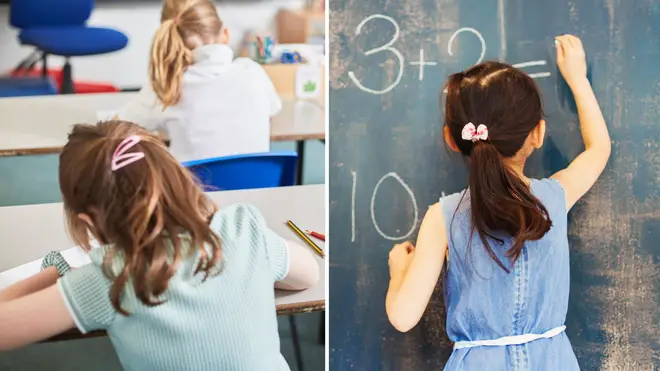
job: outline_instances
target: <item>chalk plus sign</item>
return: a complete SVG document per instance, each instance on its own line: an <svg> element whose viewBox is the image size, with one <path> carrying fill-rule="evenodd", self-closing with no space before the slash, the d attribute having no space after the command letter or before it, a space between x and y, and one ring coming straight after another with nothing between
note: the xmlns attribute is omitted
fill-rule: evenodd
<svg viewBox="0 0 660 371"><path fill-rule="evenodd" d="M424 50L420 48L420 52L419 61L415 62L410 62L411 65L419 65L420 70L419 73L419 80L423 82L424 73L424 69L426 65L437 65L437 63L436 62L426 61L424 59Z"/></svg>

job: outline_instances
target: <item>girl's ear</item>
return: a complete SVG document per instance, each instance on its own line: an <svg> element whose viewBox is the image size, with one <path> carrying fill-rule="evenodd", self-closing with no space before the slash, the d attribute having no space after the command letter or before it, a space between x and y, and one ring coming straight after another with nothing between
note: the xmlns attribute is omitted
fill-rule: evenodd
<svg viewBox="0 0 660 371"><path fill-rule="evenodd" d="M222 44L229 44L230 40L230 32L228 28L223 26L217 39L217 43Z"/></svg>
<svg viewBox="0 0 660 371"><path fill-rule="evenodd" d="M454 139L451 134L449 127L446 124L443 129L443 133L444 139L446 143L451 150L455 152L460 152L460 151L455 142Z"/></svg>
<svg viewBox="0 0 660 371"><path fill-rule="evenodd" d="M107 244L108 242L96 227L90 214L85 213L81 213L76 216L85 223L87 227L84 232L86 236L90 235L99 242L103 244Z"/></svg>
<svg viewBox="0 0 660 371"><path fill-rule="evenodd" d="M88 228L92 230L94 229L94 224L91 218L88 214L84 213L80 213L77 217L87 224Z"/></svg>
<svg viewBox="0 0 660 371"><path fill-rule="evenodd" d="M546 129L546 124L545 120L541 119L537 125L532 131L530 134L531 135L532 143L531 143L535 149L538 149L542 147L544 140L545 133Z"/></svg>

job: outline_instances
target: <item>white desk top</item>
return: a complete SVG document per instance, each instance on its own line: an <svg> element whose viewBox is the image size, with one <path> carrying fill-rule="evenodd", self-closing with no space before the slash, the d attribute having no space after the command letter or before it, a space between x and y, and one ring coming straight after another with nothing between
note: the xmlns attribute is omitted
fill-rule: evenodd
<svg viewBox="0 0 660 371"><path fill-rule="evenodd" d="M0 207L0 234L1 238L0 253L0 272L13 268L40 258L52 250L64 250L74 246L65 229L63 208L61 203L5 207ZM270 227L282 237L296 241L301 239L286 225L286 220L291 220L303 229L309 229L321 232L325 232L325 185L313 185L252 190L217 192L210 193L211 197L219 207L235 203L248 203L254 205L261 211ZM276 303L279 309L283 306L294 307L325 300L325 260L314 253L321 270L321 278L315 286L303 291L276 291ZM327 251L324 243L319 241L319 246Z"/></svg>
<svg viewBox="0 0 660 371"><path fill-rule="evenodd" d="M102 111L117 111L136 94L125 93L83 94L9 98L0 98L0 156L52 153L57 153L66 143L71 126L78 123L87 123L92 124L98 121L97 112ZM325 139L325 117L324 108L316 102L302 101L290 98L282 97L283 105L282 111L274 117L271 126L271 141L285 141L319 139Z"/></svg>

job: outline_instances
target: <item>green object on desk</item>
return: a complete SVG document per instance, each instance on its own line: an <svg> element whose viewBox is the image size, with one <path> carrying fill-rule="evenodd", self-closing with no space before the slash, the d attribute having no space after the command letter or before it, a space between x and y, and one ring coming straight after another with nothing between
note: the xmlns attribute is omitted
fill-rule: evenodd
<svg viewBox="0 0 660 371"><path fill-rule="evenodd" d="M310 93L316 91L317 84L312 81L308 81L308 82L304 84L304 91Z"/></svg>

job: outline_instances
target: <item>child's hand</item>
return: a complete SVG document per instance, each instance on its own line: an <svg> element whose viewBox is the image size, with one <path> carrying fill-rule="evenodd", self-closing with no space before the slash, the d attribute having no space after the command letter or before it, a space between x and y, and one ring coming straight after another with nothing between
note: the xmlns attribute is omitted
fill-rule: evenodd
<svg viewBox="0 0 660 371"><path fill-rule="evenodd" d="M393 277L402 275L406 272L414 256L414 252L415 246L407 241L400 244L396 244L392 249L389 254L389 258L388 262L390 270L390 276Z"/></svg>
<svg viewBox="0 0 660 371"><path fill-rule="evenodd" d="M566 34L561 36L556 37L555 41L557 52L557 62L559 69L569 86L572 87L584 80L586 81L586 77L587 69L585 53L580 39L575 36Z"/></svg>

